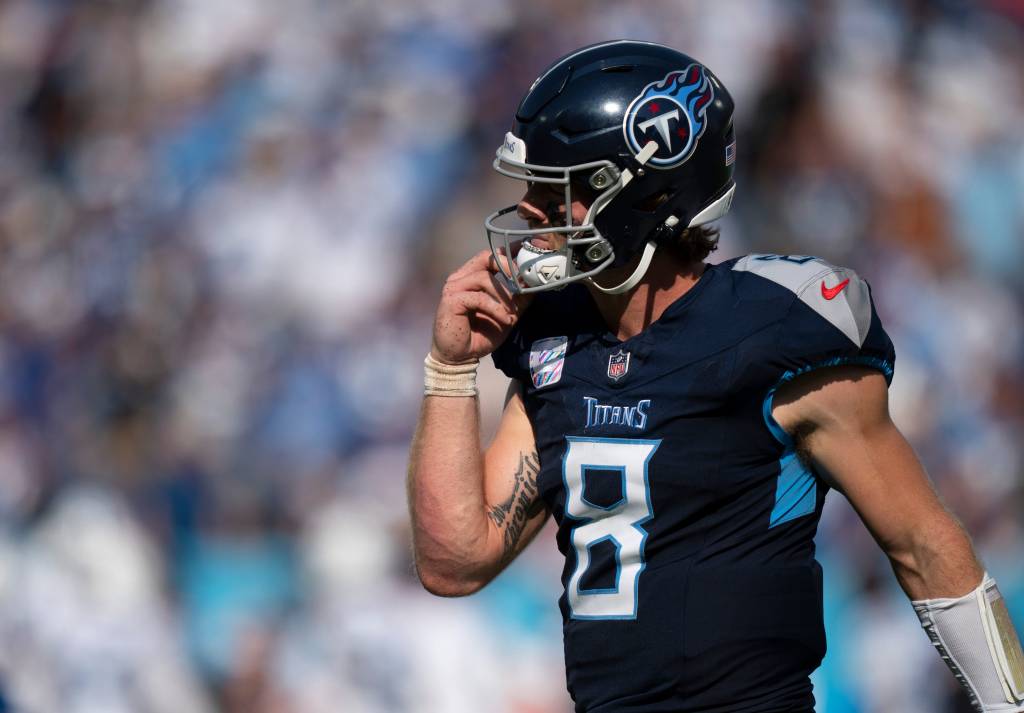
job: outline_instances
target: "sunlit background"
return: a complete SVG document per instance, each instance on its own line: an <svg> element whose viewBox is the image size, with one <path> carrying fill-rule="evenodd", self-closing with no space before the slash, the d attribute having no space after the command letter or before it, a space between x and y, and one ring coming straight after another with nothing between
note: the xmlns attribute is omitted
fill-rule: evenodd
<svg viewBox="0 0 1024 713"><path fill-rule="evenodd" d="M587 2L580 0L4 0L0 16L0 710L30 713L567 713L557 600L560 559L548 529L514 567L479 595L463 600L432 599L412 577L404 487L407 447L418 409L432 314L444 275L484 245L482 218L516 197L516 186L490 171L490 161L521 95L550 60L582 44L619 37L664 41L706 62L731 90L738 108L738 193L713 262L750 251L818 254L866 275L898 353L892 409L946 499L966 525L1024 627L1024 324L1024 4L1018 0ZM825 572L830 651L815 680L820 713L950 713L967 710L870 537L841 496L831 495L817 540ZM492 429L505 386L492 368L484 376L483 410Z"/></svg>

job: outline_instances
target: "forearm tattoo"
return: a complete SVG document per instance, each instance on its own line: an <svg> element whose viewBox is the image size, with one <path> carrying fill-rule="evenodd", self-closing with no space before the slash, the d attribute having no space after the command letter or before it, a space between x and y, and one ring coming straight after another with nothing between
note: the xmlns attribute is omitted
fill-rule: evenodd
<svg viewBox="0 0 1024 713"><path fill-rule="evenodd" d="M543 507L543 502L538 498L537 477L540 467L538 454L533 451L528 453L520 453L519 462L514 477L514 484L512 492L506 500L499 504L490 508L488 514L491 519L503 532L504 549L503 557L507 558L511 556L520 540L527 521L539 513Z"/></svg>

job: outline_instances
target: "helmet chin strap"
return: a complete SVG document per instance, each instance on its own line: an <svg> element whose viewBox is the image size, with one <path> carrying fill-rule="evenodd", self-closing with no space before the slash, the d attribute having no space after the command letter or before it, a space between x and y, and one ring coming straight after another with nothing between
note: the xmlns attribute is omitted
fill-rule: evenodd
<svg viewBox="0 0 1024 713"><path fill-rule="evenodd" d="M647 271L657 246L654 241L648 241L645 246L639 262L637 266L629 277L621 283L612 287L605 287L597 283L593 278L589 278L590 283L597 289L606 294L621 294L628 291L637 285Z"/></svg>
<svg viewBox="0 0 1024 713"><path fill-rule="evenodd" d="M632 274L624 281L618 285L611 287L603 287L592 278L587 279L596 289L606 294L621 294L630 290L638 284L648 269L654 253L657 246L654 241L648 241L645 246L639 262ZM645 165L656 152L658 148L657 142L649 141L635 158L641 166ZM635 177L628 169L623 172L622 179L623 187ZM671 216L665 223L671 227L678 223L678 218Z"/></svg>
<svg viewBox="0 0 1024 713"><path fill-rule="evenodd" d="M600 291L607 294L621 294L635 287L644 276L650 264L657 246L654 240L649 240L646 244L640 260L633 272L627 279L618 285L606 288L598 284L590 277L590 282ZM673 228L680 223L679 218L670 215L664 222L665 227Z"/></svg>

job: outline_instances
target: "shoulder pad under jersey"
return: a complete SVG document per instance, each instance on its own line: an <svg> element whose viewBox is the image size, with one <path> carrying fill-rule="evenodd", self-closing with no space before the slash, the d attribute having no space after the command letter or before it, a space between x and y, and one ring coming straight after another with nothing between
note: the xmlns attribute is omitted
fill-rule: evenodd
<svg viewBox="0 0 1024 713"><path fill-rule="evenodd" d="M733 270L753 273L778 284L793 292L799 300L837 329L859 348L863 346L871 327L873 311L868 285L852 269L835 266L817 257L754 254L743 257L734 264Z"/></svg>
<svg viewBox="0 0 1024 713"><path fill-rule="evenodd" d="M819 258L806 256L750 255L735 261L732 270L758 276L785 289L795 297L780 324L773 357L785 373L785 378L820 367L844 364L858 364L877 369L891 382L895 357L893 344L883 327L874 307L869 285L851 269L835 266Z"/></svg>

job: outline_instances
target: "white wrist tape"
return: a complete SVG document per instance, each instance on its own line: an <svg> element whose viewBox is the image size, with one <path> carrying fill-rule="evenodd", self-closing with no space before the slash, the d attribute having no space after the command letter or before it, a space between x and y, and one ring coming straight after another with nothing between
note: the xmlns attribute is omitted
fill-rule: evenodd
<svg viewBox="0 0 1024 713"><path fill-rule="evenodd" d="M1004 601L993 579L986 573L978 588L961 598L933 599L912 602L923 627L944 661L966 690L976 710L983 712L1014 713L1024 712L1024 654Z"/></svg>
<svg viewBox="0 0 1024 713"><path fill-rule="evenodd" d="M479 361L456 365L446 364L435 359L428 353L424 361L424 394L432 396L457 397L471 397L477 395L476 377Z"/></svg>

